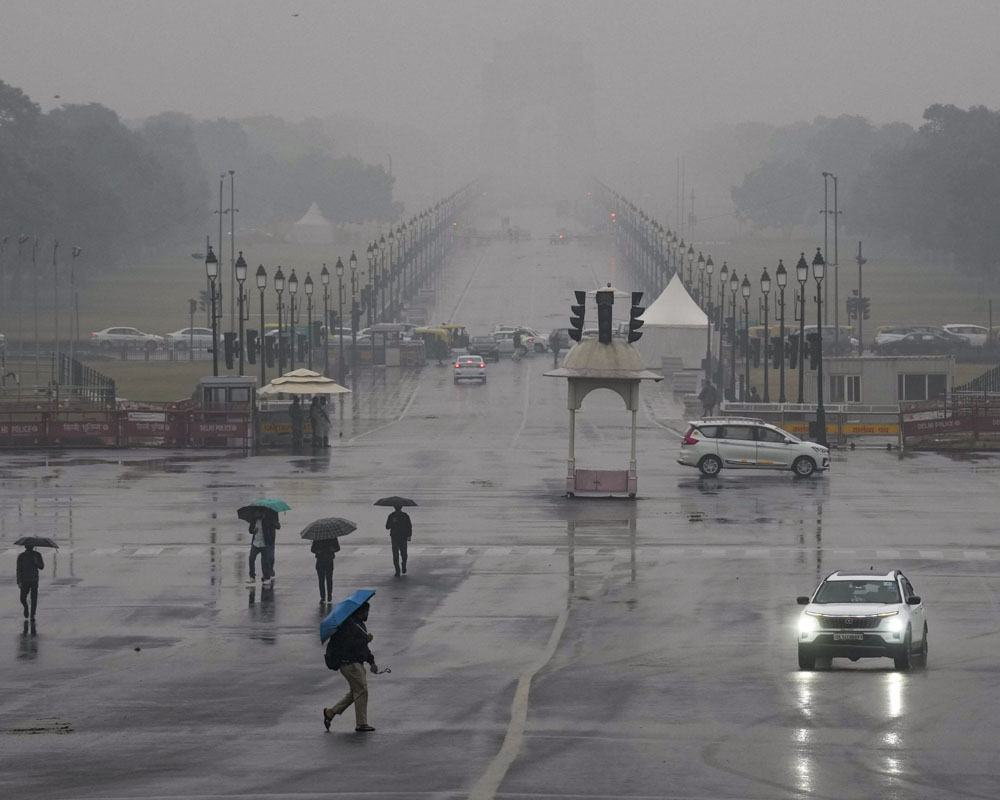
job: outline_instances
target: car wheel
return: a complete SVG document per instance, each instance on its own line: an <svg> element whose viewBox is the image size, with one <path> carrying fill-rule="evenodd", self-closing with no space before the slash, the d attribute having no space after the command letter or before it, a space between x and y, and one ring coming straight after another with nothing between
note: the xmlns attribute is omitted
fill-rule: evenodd
<svg viewBox="0 0 1000 800"><path fill-rule="evenodd" d="M105 340L105 341L100 342L100 348L104 350L111 350L113 345L110 341Z"/></svg>
<svg viewBox="0 0 1000 800"><path fill-rule="evenodd" d="M911 632L908 627L903 643L894 658L894 665L896 670L904 671L910 669L911 663Z"/></svg>
<svg viewBox="0 0 1000 800"><path fill-rule="evenodd" d="M534 349L536 353L544 353L545 351L545 346L542 344L537 344L537 342L534 346Z"/></svg>
<svg viewBox="0 0 1000 800"><path fill-rule="evenodd" d="M815 472L816 466L815 462L810 458L806 456L802 456L793 461L792 469L797 477L809 477Z"/></svg>
<svg viewBox="0 0 1000 800"><path fill-rule="evenodd" d="M718 475L723 466L721 460L718 456L712 455L705 455L698 464L698 468L704 476L712 477Z"/></svg>
<svg viewBox="0 0 1000 800"><path fill-rule="evenodd" d="M800 644L798 647L798 665L800 670L812 670L815 668L816 656L812 649L805 645Z"/></svg>

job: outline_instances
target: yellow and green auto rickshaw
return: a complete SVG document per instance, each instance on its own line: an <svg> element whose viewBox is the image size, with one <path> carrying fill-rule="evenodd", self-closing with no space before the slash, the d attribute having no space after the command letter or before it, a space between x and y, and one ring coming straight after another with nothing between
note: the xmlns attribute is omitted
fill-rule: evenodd
<svg viewBox="0 0 1000 800"><path fill-rule="evenodd" d="M470 338L465 326L454 324L442 323L437 327L447 332L449 336L449 343L452 348L464 348L468 346Z"/></svg>

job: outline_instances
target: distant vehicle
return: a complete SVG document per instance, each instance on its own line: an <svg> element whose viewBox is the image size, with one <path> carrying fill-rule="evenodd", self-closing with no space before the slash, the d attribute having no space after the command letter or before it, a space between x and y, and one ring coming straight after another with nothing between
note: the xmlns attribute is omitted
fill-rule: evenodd
<svg viewBox="0 0 1000 800"><path fill-rule="evenodd" d="M497 362L500 360L500 348L498 340L493 336L472 336L467 347L467 352L471 355L479 356L483 359L491 359Z"/></svg>
<svg viewBox="0 0 1000 800"><path fill-rule="evenodd" d="M493 335L497 341L501 355L514 355L516 349L521 357L529 352L528 335L519 331L511 331L502 331ZM515 348L514 339L515 335L520 335L520 348Z"/></svg>
<svg viewBox="0 0 1000 800"><path fill-rule="evenodd" d="M899 339L880 345L879 352L884 355L921 355L950 354L961 348L969 346L965 340L950 334L946 335L928 332L913 332L905 335Z"/></svg>
<svg viewBox="0 0 1000 800"><path fill-rule="evenodd" d="M555 232L550 237L550 244L565 244L569 242L569 237L563 232Z"/></svg>
<svg viewBox="0 0 1000 800"><path fill-rule="evenodd" d="M521 342L525 349L525 353L531 351L540 353L545 351L549 348L548 338L535 329L524 326L498 325L494 326L492 334L500 339L512 338L514 333L521 333ZM513 352L512 342L509 349L502 345L502 352Z"/></svg>
<svg viewBox="0 0 1000 800"><path fill-rule="evenodd" d="M486 370L486 365L483 359L477 355L461 355L456 358L454 366L454 383L458 383L462 380L478 380L485 384L487 379Z"/></svg>
<svg viewBox="0 0 1000 800"><path fill-rule="evenodd" d="M859 344L858 339L851 334L850 326L841 326L839 338L835 335L837 330L835 326L822 326L821 330L824 355L842 355L856 352ZM806 325L804 331L808 340L809 334L817 332L817 325ZM798 339L799 332L797 328L788 332L787 337L789 343L794 339ZM753 328L750 328L750 335L753 336ZM763 333L763 326L760 326L760 332Z"/></svg>
<svg viewBox="0 0 1000 800"><path fill-rule="evenodd" d="M896 670L907 670L916 658L926 667L928 628L926 614L922 601L901 571L895 569L884 573L836 571L826 577L811 596L797 597L797 604L804 606L798 621L798 667L803 670L814 670L816 658L846 657L854 661L863 658L889 657L893 659Z"/></svg>
<svg viewBox="0 0 1000 800"><path fill-rule="evenodd" d="M569 336L570 328L556 328L550 332L548 340L550 350L554 350L558 347L559 350L567 350L575 343Z"/></svg>
<svg viewBox="0 0 1000 800"><path fill-rule="evenodd" d="M179 350L186 350L190 347L196 350L211 349L213 338L211 328L195 327L193 328L186 328L166 334L166 341L169 347Z"/></svg>
<svg viewBox="0 0 1000 800"><path fill-rule="evenodd" d="M706 477L716 476L724 468L767 469L790 470L798 477L808 477L819 471L827 471L830 467L829 449L819 444L803 441L778 427L755 418L722 417L690 421L688 433L682 438L678 464L698 468Z"/></svg>
<svg viewBox="0 0 1000 800"><path fill-rule="evenodd" d="M944 337L954 336L954 334L948 333L942 326L929 325L903 324L905 325L882 326L877 329L875 337L875 344L879 349L885 344L900 340L905 336L911 333L931 333L946 336Z"/></svg>
<svg viewBox="0 0 1000 800"><path fill-rule="evenodd" d="M155 350L166 342L163 336L144 332L136 328L128 327L111 327L91 334L91 344L99 346L103 349L109 350L123 347L140 347L150 351Z"/></svg>
<svg viewBox="0 0 1000 800"><path fill-rule="evenodd" d="M953 324L949 323L942 326L946 332L962 337L970 346L977 347L985 347L990 338L988 329L982 326L966 324Z"/></svg>
<svg viewBox="0 0 1000 800"><path fill-rule="evenodd" d="M455 324L443 323L436 327L448 332L450 337L450 343L453 348L463 348L467 347L470 338L465 326Z"/></svg>

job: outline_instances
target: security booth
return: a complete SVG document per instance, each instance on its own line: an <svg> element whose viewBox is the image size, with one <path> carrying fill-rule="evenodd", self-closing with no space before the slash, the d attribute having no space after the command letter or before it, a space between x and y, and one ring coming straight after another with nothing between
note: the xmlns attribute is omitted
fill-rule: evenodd
<svg viewBox="0 0 1000 800"><path fill-rule="evenodd" d="M213 447L252 447L254 440L255 393L257 382L256 376L206 376L201 378L192 396L192 406L189 427L189 441L192 446Z"/></svg>

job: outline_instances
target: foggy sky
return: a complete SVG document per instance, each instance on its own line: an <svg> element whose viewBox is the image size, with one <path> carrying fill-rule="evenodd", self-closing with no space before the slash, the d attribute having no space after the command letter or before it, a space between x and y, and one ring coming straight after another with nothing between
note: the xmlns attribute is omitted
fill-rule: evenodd
<svg viewBox="0 0 1000 800"><path fill-rule="evenodd" d="M722 122L763 121L778 124L846 113L865 115L877 124L896 120L917 124L925 107L934 102L998 107L1000 3L912 0L906 2L754 0L750 2L579 0L356 0L3 0L0 30L0 79L24 90L46 110L63 103L100 102L129 120L172 109L204 118L271 113L291 119L344 113L384 123L418 126L465 153L479 136L481 74L496 42L539 30L585 45L596 69L597 131L644 144L681 140L691 132Z"/></svg>

